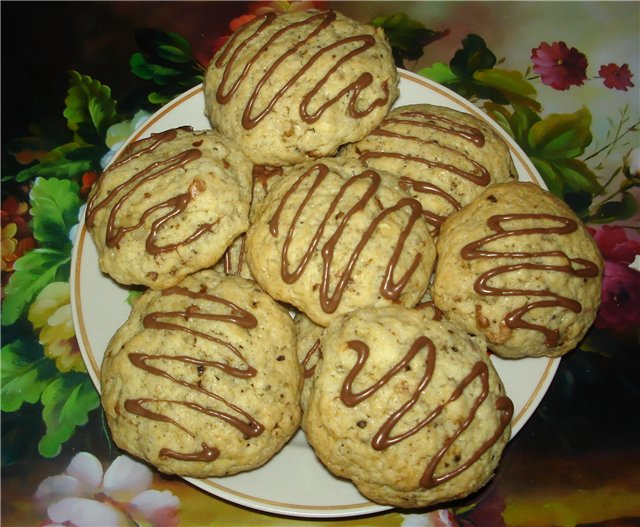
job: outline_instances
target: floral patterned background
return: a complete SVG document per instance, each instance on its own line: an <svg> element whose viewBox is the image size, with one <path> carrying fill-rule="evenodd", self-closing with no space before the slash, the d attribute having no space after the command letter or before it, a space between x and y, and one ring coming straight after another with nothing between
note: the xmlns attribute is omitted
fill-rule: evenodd
<svg viewBox="0 0 640 527"><path fill-rule="evenodd" d="M118 451L106 433L96 392L81 359L72 322L69 283L72 243L79 212L92 185L121 143L160 106L199 82L210 58L237 26L263 11L328 7L383 28L390 40L397 65L442 84L475 103L509 133L533 161L550 191L564 199L587 224L605 259L602 305L595 324L579 347L563 359L555 379L537 412L508 448L496 478L479 494L441 511L398 511L340 522L349 525L571 526L594 525L624 527L640 523L640 351L638 347L640 320L640 148L638 138L640 120L638 23L640 4L633 2L185 2L41 3L3 2L2 239L2 315L1 396L2 424L2 523L7 526L42 525L301 525L313 522L262 515L218 500L177 479L163 477Z"/></svg>

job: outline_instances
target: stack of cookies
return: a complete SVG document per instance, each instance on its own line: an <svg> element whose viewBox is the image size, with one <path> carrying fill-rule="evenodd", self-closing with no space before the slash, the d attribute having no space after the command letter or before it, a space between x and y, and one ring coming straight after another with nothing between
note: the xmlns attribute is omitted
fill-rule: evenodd
<svg viewBox="0 0 640 527"><path fill-rule="evenodd" d="M212 60L204 81L205 109L213 130L172 129L131 144L101 176L90 197L85 221L98 250L100 268L119 283L149 288L133 304L131 316L110 341L101 369L102 403L113 438L118 446L167 473L198 477L223 476L253 469L269 461L301 426L321 462L334 474L351 480L364 496L378 503L402 507L422 507L463 497L483 486L492 477L509 436L513 407L490 360L490 352L509 358L562 355L576 346L594 320L599 301L602 260L582 223L564 204L534 184L518 182L507 144L485 121L451 109L427 104L395 107L399 79L384 32L330 10L260 15L239 28Z"/></svg>

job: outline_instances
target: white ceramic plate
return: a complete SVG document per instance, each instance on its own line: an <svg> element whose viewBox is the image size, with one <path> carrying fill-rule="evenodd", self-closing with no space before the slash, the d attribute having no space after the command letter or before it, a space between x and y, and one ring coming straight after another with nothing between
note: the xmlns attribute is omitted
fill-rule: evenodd
<svg viewBox="0 0 640 527"><path fill-rule="evenodd" d="M351 483L332 476L317 459L300 430L285 448L264 466L254 471L224 478L186 479L207 492L236 504L266 512L299 517L318 518L345 517L380 512L390 508L370 502L361 495ZM71 280L73 314L79 346L91 378L99 391L99 371L104 352L111 337L129 316L130 308L126 300L129 292L99 271L97 252L82 220L79 226L73 254ZM538 405L551 382L558 365L558 359L525 359L508 361L494 357L494 363L515 406L512 437L520 430ZM409 72L401 71L400 96L396 105L431 103L465 111L489 122L507 141L520 178L545 186L532 164L513 140L486 117L479 109L449 90ZM204 113L204 99L202 86L197 86L177 98L154 114L126 143L178 126L189 125L196 129L207 129L211 127Z"/></svg>

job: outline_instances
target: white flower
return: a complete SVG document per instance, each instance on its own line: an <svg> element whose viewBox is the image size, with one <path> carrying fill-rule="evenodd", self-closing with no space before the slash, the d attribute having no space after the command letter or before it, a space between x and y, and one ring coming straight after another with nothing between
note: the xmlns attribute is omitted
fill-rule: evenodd
<svg viewBox="0 0 640 527"><path fill-rule="evenodd" d="M457 525L452 519L452 517L448 510L444 509L430 512L423 514L407 514L403 515L402 527L453 527Z"/></svg>
<svg viewBox="0 0 640 527"><path fill-rule="evenodd" d="M136 525L148 525L154 527L174 527L178 523L176 514L179 507L179 499L169 491L161 491L150 489L153 480L151 471L144 465L126 456L119 456L104 473L100 461L90 453L82 452L74 457L63 474L47 477L40 484L34 496L34 500L41 511L46 511L48 521L43 524L48 527L60 525L79 527L110 527Z"/></svg>
<svg viewBox="0 0 640 527"><path fill-rule="evenodd" d="M101 159L101 165L103 169L108 165L114 155L121 147L129 136L143 124L149 118L150 114L143 110L139 110L130 121L124 121L113 125L109 127L106 133L105 142L110 149Z"/></svg>

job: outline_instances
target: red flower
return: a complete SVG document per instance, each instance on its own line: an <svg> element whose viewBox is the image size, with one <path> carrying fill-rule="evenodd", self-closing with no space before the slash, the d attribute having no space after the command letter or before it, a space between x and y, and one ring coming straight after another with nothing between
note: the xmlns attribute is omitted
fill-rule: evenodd
<svg viewBox="0 0 640 527"><path fill-rule="evenodd" d="M88 171L83 174L81 180L82 185L80 191L80 195L85 199L89 194L93 185L98 178L97 172L93 171Z"/></svg>
<svg viewBox="0 0 640 527"><path fill-rule="evenodd" d="M624 64L619 66L611 62L610 64L601 66L598 73L599 77L603 79L603 82L606 87L612 89L627 91L629 87L634 87L634 84L630 80L633 75L629 69L628 64Z"/></svg>
<svg viewBox="0 0 640 527"><path fill-rule="evenodd" d="M555 42L550 45L544 41L536 48L532 49L531 59L534 65L533 71L539 74L543 83L557 90L565 90L569 88L573 85L582 85L586 77L586 71L588 63L586 57L575 48L569 49L564 42Z"/></svg>
<svg viewBox="0 0 640 527"><path fill-rule="evenodd" d="M598 245L605 261L602 290L602 302L594 325L602 330L608 328L620 332L636 327L640 324L640 272L628 267L640 253L640 241L628 239L625 228L606 225L597 230L588 228Z"/></svg>
<svg viewBox="0 0 640 527"><path fill-rule="evenodd" d="M640 273L624 264L606 261L605 266L603 280L602 301L595 324L598 329L612 329L619 332L638 327L640 323Z"/></svg>
<svg viewBox="0 0 640 527"><path fill-rule="evenodd" d="M598 229L588 228L596 242L604 259L611 261L628 265L634 261L636 255L640 255L640 241L628 239L625 229L621 227L605 225Z"/></svg>

